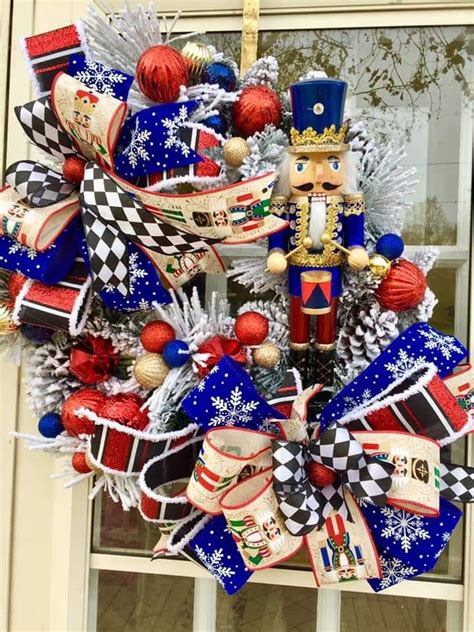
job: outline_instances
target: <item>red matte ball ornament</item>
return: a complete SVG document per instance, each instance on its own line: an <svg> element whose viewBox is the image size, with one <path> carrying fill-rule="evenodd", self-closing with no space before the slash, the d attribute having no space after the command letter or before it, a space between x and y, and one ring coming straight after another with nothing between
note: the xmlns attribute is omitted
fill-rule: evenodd
<svg viewBox="0 0 474 632"><path fill-rule="evenodd" d="M248 86L242 90L239 100L235 103L234 110L234 122L240 134L246 138L264 129L266 125L271 124L279 128L281 121L281 104L278 95L272 90L266 86L259 85L255 86Z"/></svg>
<svg viewBox="0 0 474 632"><path fill-rule="evenodd" d="M136 430L142 430L149 424L148 414L147 410L142 411L141 408L144 402L138 395L131 393L123 393L106 398L99 408L98 413L101 417L112 420L127 426Z"/></svg>
<svg viewBox="0 0 474 632"><path fill-rule="evenodd" d="M269 323L267 318L258 312L250 311L241 314L235 319L234 329L237 339L244 345L252 346L259 345L267 338L269 331Z"/></svg>
<svg viewBox="0 0 474 632"><path fill-rule="evenodd" d="M420 304L423 299L427 286L426 278L421 269L413 263L405 259L400 259L392 263L391 270L376 290L376 294L378 301L383 308L398 312L404 311L415 308Z"/></svg>
<svg viewBox="0 0 474 632"><path fill-rule="evenodd" d="M71 156L66 158L63 165L63 175L65 179L69 181L77 184L81 183L84 178L84 176L86 161L78 156Z"/></svg>
<svg viewBox="0 0 474 632"><path fill-rule="evenodd" d="M176 101L179 95L181 85L187 86L189 81L189 72L186 60L178 51L167 45L156 45L144 51L137 62L136 71L136 79L142 93L153 101L163 103Z"/></svg>
<svg viewBox="0 0 474 632"><path fill-rule="evenodd" d="M319 488L326 487L324 486L331 485L335 481L336 477L336 473L332 470L317 462L312 461L307 465L308 477L311 483Z"/></svg>
<svg viewBox="0 0 474 632"><path fill-rule="evenodd" d="M141 333L140 340L145 350L154 353L162 353L165 346L168 342L175 340L176 336L175 329L168 323L157 319L146 324Z"/></svg>
<svg viewBox="0 0 474 632"><path fill-rule="evenodd" d="M67 432L72 436L76 437L82 434L93 434L95 429L94 423L86 417L79 417L76 413L81 408L86 408L97 413L100 406L106 398L105 394L95 389L85 388L77 391L72 394L64 401L61 412L61 420Z"/></svg>
<svg viewBox="0 0 474 632"><path fill-rule="evenodd" d="M86 474L92 471L87 462L85 453L81 452L75 452L72 457L72 466L75 471L82 474Z"/></svg>

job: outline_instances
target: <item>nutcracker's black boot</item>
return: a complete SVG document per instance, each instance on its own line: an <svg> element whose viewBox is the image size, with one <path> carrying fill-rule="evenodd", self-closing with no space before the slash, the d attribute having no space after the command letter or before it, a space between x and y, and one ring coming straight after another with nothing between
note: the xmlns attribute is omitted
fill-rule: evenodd
<svg viewBox="0 0 474 632"><path fill-rule="evenodd" d="M305 388L310 385L311 381L310 360L310 354L309 343L296 343L290 342L289 346L290 348L289 353L290 367L298 370L300 374L303 386Z"/></svg>
<svg viewBox="0 0 474 632"><path fill-rule="evenodd" d="M320 344L316 343L315 348L314 373L313 375L314 379L314 383L318 383L329 387L333 385L334 377L335 353L335 344L328 345L326 344Z"/></svg>

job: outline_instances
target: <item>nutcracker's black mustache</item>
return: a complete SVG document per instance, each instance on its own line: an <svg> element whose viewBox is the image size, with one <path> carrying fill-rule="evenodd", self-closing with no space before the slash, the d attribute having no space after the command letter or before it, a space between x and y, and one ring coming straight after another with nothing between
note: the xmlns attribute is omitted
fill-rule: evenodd
<svg viewBox="0 0 474 632"><path fill-rule="evenodd" d="M303 192L307 192L311 191L314 187L314 183L309 182L299 186L295 186L294 188ZM326 191L331 191L338 188L342 184L333 184L329 182L325 182L320 186Z"/></svg>

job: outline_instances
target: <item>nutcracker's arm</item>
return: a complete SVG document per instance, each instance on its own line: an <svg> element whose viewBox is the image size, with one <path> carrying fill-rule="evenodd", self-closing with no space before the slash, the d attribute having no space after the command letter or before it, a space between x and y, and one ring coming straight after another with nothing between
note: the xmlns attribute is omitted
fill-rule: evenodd
<svg viewBox="0 0 474 632"><path fill-rule="evenodd" d="M364 247L365 201L363 193L356 193L352 194L347 194L343 196L344 200L343 224L344 244L347 248Z"/></svg>

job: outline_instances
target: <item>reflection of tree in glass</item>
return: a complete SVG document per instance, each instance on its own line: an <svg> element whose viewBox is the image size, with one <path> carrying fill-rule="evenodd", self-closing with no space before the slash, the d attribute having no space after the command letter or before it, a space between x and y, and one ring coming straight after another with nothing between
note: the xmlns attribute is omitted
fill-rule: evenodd
<svg viewBox="0 0 474 632"><path fill-rule="evenodd" d="M412 110L428 107L432 115L439 115L441 100L441 84L443 77L452 78L465 96L469 93L465 69L468 56L468 29L456 27L437 28L433 27L413 28L270 32L261 33L259 55L273 55L280 62L280 86L282 90L311 69L322 69L330 76L342 77L349 82L352 94L363 98L367 105L390 111L394 106L407 104Z"/></svg>
<svg viewBox="0 0 474 632"><path fill-rule="evenodd" d="M456 225L449 221L443 208L436 195L431 197L427 197L425 202L415 204L410 212L409 222L406 223L403 233L405 243L410 244L456 245L457 234Z"/></svg>

